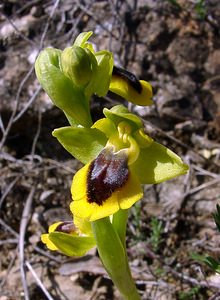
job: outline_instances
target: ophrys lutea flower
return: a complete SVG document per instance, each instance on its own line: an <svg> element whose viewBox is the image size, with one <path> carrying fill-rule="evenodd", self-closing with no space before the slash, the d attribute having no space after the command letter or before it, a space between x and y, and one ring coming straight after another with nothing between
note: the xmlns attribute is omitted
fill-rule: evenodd
<svg viewBox="0 0 220 300"><path fill-rule="evenodd" d="M131 113L122 105L114 106L111 110L104 109L105 118L99 120L90 129L66 127L55 130L53 133L68 151L86 164L74 175L71 190L73 201L70 206L73 215L90 221L94 221L116 213L120 209L128 209L137 201L142 198L143 194L141 184L149 184L158 183L186 173L188 168L177 155L167 148L157 143L144 132L143 124L139 118Z"/></svg>
<svg viewBox="0 0 220 300"><path fill-rule="evenodd" d="M51 250L58 250L65 254L69 256L80 256L84 255L88 251L95 246L95 241L92 233L91 224L85 220L80 218L74 217L74 222L70 221L60 221L50 225L49 229L49 233L43 234L41 235L41 239L44 244L46 244L47 248Z"/></svg>

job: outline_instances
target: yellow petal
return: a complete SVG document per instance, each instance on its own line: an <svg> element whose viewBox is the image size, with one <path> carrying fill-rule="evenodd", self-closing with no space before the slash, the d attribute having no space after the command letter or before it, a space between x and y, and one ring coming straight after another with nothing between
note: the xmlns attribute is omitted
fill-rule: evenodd
<svg viewBox="0 0 220 300"><path fill-rule="evenodd" d="M143 80L140 80L140 82L142 89L140 93L133 88L131 84L129 84L129 81L124 79L123 77L117 75L113 75L111 79L109 90L119 95L124 98L128 101L141 106L150 105L153 103L151 99L152 97L152 89L151 85L147 82Z"/></svg>
<svg viewBox="0 0 220 300"><path fill-rule="evenodd" d="M41 240L45 245L46 243L47 248L51 250L58 250L58 249L49 239L49 234L42 234L41 236ZM58 226L58 225L62 223L60 220L59 222L57 222L49 226L49 230L47 231L50 233L55 231L55 230Z"/></svg>
<svg viewBox="0 0 220 300"><path fill-rule="evenodd" d="M87 178L87 175L90 164L87 164L82 168L74 175L73 180L71 187L71 190L72 198L76 201L80 200L86 197Z"/></svg>
<svg viewBox="0 0 220 300"><path fill-rule="evenodd" d="M103 202L103 205L99 205L95 203L89 203L88 201L86 189L87 187L87 180L88 172L90 164L87 164L76 173L74 177L71 189L72 197L74 201L70 203L70 209L74 216L92 221L108 216L114 213L119 210L119 205L117 199L117 194L113 193L108 199Z"/></svg>
<svg viewBox="0 0 220 300"><path fill-rule="evenodd" d="M117 201L117 197L115 197L114 192L110 198L109 198L101 205L100 206L95 203L88 203L87 198L84 199L79 201L75 201L71 202L70 207L72 213L76 216L82 218L84 218L89 221L94 221L105 217L113 214L119 210L119 206Z"/></svg>
<svg viewBox="0 0 220 300"><path fill-rule="evenodd" d="M45 245L46 243L47 248L54 251L54 250L58 250L58 249L49 239L49 234L42 234L41 236L41 240Z"/></svg>
<svg viewBox="0 0 220 300"><path fill-rule="evenodd" d="M118 192L118 199L119 205L121 209L127 209L131 207L132 205L143 197L143 193L140 182L136 176L130 172L130 175L127 182L126 183Z"/></svg>
<svg viewBox="0 0 220 300"><path fill-rule="evenodd" d="M123 187L120 188L113 192L109 198L103 201L101 205L96 204L95 202L89 203L86 190L87 184L87 179L89 167L89 164L78 171L74 177L71 190L72 192L73 201L70 205L70 209L76 219L75 224L80 227L81 225L76 224L80 220L76 218L81 218L91 222L111 215L117 212L120 208L125 209L130 207L137 201L142 198L143 194L140 183L134 174L130 174L128 180Z"/></svg>
<svg viewBox="0 0 220 300"><path fill-rule="evenodd" d="M49 226L49 231L48 229L49 233L50 233L55 231L59 224L60 225L62 223L64 223L60 221L58 222L57 222Z"/></svg>

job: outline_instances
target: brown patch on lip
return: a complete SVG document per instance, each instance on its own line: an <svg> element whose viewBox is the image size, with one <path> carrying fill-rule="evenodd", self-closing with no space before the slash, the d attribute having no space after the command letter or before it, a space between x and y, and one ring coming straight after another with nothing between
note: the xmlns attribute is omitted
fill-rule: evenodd
<svg viewBox="0 0 220 300"><path fill-rule="evenodd" d="M127 164L127 157L123 154L118 153L118 154L113 153L110 149L104 149L98 156L90 165L87 180L87 197L89 203L95 203L101 206L105 200L109 198L112 194L112 193L120 188L127 182L129 174L129 170Z"/></svg>
<svg viewBox="0 0 220 300"><path fill-rule="evenodd" d="M66 221L61 223L56 227L55 231L58 232L56 231L60 232L67 233L69 234L77 230L76 229L76 228L73 222L71 221Z"/></svg>

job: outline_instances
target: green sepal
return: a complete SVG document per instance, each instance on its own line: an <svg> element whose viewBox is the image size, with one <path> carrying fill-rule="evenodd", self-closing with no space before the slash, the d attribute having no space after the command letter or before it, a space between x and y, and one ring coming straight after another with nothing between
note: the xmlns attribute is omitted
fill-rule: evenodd
<svg viewBox="0 0 220 300"><path fill-rule="evenodd" d="M112 120L116 127L119 123L120 123L124 121L128 122L133 130L137 130L139 128L143 127L143 124L141 120L135 115L129 112L129 111L125 106L121 105L117 105L113 107L110 110L106 108L104 108L103 112L106 117L107 118L111 120Z"/></svg>
<svg viewBox="0 0 220 300"><path fill-rule="evenodd" d="M98 68L93 82L95 93L100 97L104 96L107 94L109 87L114 63L112 53L108 51L103 51L95 52L95 56L98 64Z"/></svg>
<svg viewBox="0 0 220 300"><path fill-rule="evenodd" d="M112 53L108 51L103 50L93 54L91 51L87 50L88 55L90 53L91 58L90 56L92 67L93 75L91 80L87 87L85 89L85 94L87 95L96 94L100 97L104 96L107 94L109 87L112 74L113 66L114 65Z"/></svg>
<svg viewBox="0 0 220 300"><path fill-rule="evenodd" d="M148 147L144 148L140 148L140 153L138 159L131 166L131 170L137 175L139 179L142 184L153 184L162 182L187 173L188 169L188 166L182 162L181 158L169 149L158 143L153 141Z"/></svg>
<svg viewBox="0 0 220 300"><path fill-rule="evenodd" d="M88 251L96 245L95 240L93 237L75 236L70 235L70 234L59 232L52 232L49 234L49 238L59 250L63 253L68 256L81 256L85 255Z"/></svg>
<svg viewBox="0 0 220 300"><path fill-rule="evenodd" d="M102 132L95 128L70 127L63 127L55 130L51 134L58 139L58 140L67 151L80 161L85 164L93 160L98 155L105 145L107 141L106 136Z"/></svg>
<svg viewBox="0 0 220 300"><path fill-rule="evenodd" d="M91 31L87 32L83 32L79 34L75 40L74 44L72 45L84 48L87 47L88 43L87 42L90 37L93 33L94 32Z"/></svg>
<svg viewBox="0 0 220 300"><path fill-rule="evenodd" d="M40 83L45 91L51 99L56 106L62 110L73 119L74 119L77 124L80 124L86 127L90 127L92 123L91 117L90 115L88 99L84 95L83 91L73 84L73 83L69 78L64 75L60 68L60 61L61 51L57 49L49 48L44 49L46 50L41 51L35 63L35 69L37 77Z"/></svg>

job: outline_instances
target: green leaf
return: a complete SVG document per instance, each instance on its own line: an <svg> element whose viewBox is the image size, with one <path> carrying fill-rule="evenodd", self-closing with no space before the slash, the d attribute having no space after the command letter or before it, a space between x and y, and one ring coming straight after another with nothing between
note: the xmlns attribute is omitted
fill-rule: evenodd
<svg viewBox="0 0 220 300"><path fill-rule="evenodd" d="M128 122L131 126L133 130L137 130L139 128L143 127L142 121L135 115L129 112L129 111L125 106L121 105L117 105L113 107L110 110L106 108L104 108L103 112L106 117L107 118L113 121L116 127L120 122L124 121Z"/></svg>
<svg viewBox="0 0 220 300"><path fill-rule="evenodd" d="M156 142L152 142L148 147L144 148L140 148L140 153L138 158L136 162L131 165L131 170L137 175L139 179L142 184L153 184L162 182L187 173L188 169L188 166L182 162L181 158L173 152L167 148Z"/></svg>
<svg viewBox="0 0 220 300"><path fill-rule="evenodd" d="M216 272L220 274L220 261L215 260L215 259L210 256L206 256L204 262Z"/></svg>
<svg viewBox="0 0 220 300"><path fill-rule="evenodd" d="M98 155L105 145L107 141L106 136L102 132L95 128L68 127L62 127L64 128L55 129L52 134L57 138L64 148L76 158L85 164L89 162L94 159Z"/></svg>
<svg viewBox="0 0 220 300"><path fill-rule="evenodd" d="M75 86L71 80L63 74L63 73L60 69L60 59L61 51L57 49L47 48L40 53L35 63L35 69L37 77L40 83L45 91L51 99L55 105L76 121L76 123L80 124L86 127L90 127L92 123L89 108L89 104L82 90Z"/></svg>
<svg viewBox="0 0 220 300"><path fill-rule="evenodd" d="M96 245L95 241L93 237L87 237L81 236L83 237L77 236L73 236L69 234L60 232L53 232L49 234L49 238L61 252L68 256L81 256L85 255L88 251Z"/></svg>
<svg viewBox="0 0 220 300"><path fill-rule="evenodd" d="M214 271L220 274L220 260L216 260L210 256L206 255L201 255L196 253L192 253L191 256L193 259L199 262L205 263L208 266Z"/></svg>
<svg viewBox="0 0 220 300"><path fill-rule="evenodd" d="M177 8L180 9L182 9L181 5L176 1L178 0L166 0L169 2Z"/></svg>

